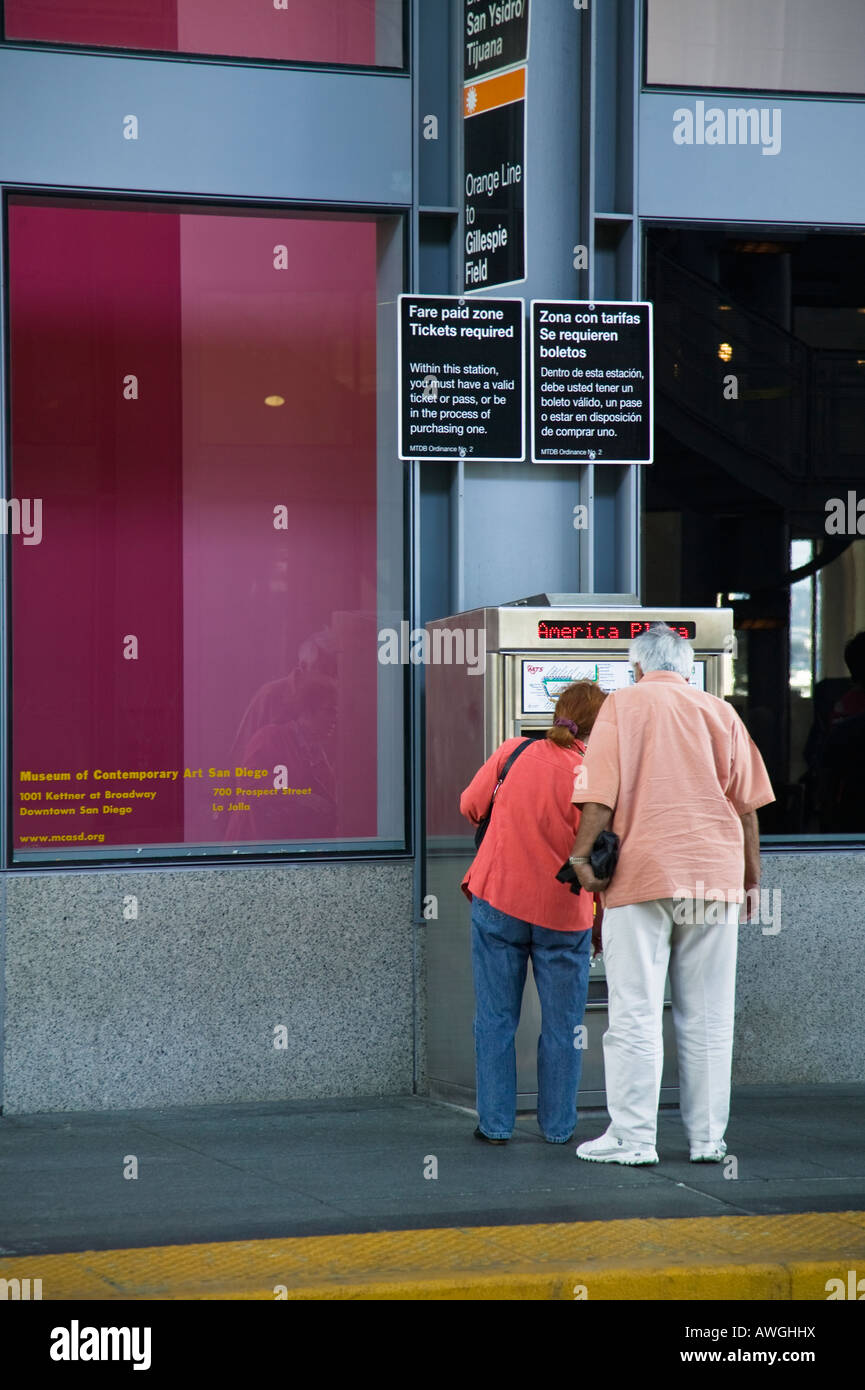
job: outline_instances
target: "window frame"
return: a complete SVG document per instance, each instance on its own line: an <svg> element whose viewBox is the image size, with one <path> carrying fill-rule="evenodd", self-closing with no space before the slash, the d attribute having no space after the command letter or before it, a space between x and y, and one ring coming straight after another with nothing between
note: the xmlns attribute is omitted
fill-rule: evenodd
<svg viewBox="0 0 865 1390"><path fill-rule="evenodd" d="M57 41L6 37L5 0L0 0L0 46L12 49L32 49L51 52L146 59L161 61L195 62L237 66L268 67L289 71L295 69L325 72L404 76L410 74L411 36L411 0L401 0L402 28L402 65L342 64L326 60L297 60L222 54L207 54L174 50L136 49L105 45L79 44Z"/></svg>
<svg viewBox="0 0 865 1390"><path fill-rule="evenodd" d="M838 833L797 835L793 833L775 835L760 833L760 853L777 854L809 854L843 852L859 852L865 849L865 826L861 833L845 835ZM674 228L692 231L722 230L746 227L756 235L771 232L772 224L763 223L745 224L738 221L724 222L709 218L696 220L677 218L661 219L654 215L639 218L640 293L647 299L648 258L646 245L649 232L654 228ZM781 224L785 232L792 231L814 232L815 224ZM865 223L849 228L833 227L833 231L853 231L865 236ZM645 495L640 503L640 529L643 534L645 523Z"/></svg>
<svg viewBox="0 0 865 1390"><path fill-rule="evenodd" d="M13 713L12 545L5 535L0 570L0 694L4 703L0 722L0 871L19 873L81 871L117 871L131 868L159 870L186 867L270 866L336 862L412 861L415 855L413 818L414 712L416 697L409 663L402 667L403 748L402 771L402 810L403 838L402 846L362 844L357 849L321 845L307 850L297 844L267 849L252 843L248 852L242 843L229 850L202 851L201 846L124 846L95 848L85 854L34 851L24 860L14 846L12 761ZM9 204L13 196L69 205L82 201L117 207L156 207L167 212L244 212L335 217L339 220L398 219L402 263L401 292L407 292L411 283L412 209L404 206L363 206L278 199L233 198L179 194L157 194L10 183L0 185L0 411L2 415L2 446L0 460L4 495L14 495L9 488L13 470L11 397L8 387L12 372L10 318ZM411 466L399 462L394 451L393 465L401 470L401 504L403 569L400 599L404 618L411 620L413 534L417 524L414 512Z"/></svg>
<svg viewBox="0 0 865 1390"><path fill-rule="evenodd" d="M708 86L689 83L664 83L650 82L648 74L650 8L651 0L643 0L643 49L641 63L641 88L642 92L689 93L713 92L748 95L759 95L818 100L865 101L865 81L861 92L848 91L766 87L753 87L725 84Z"/></svg>

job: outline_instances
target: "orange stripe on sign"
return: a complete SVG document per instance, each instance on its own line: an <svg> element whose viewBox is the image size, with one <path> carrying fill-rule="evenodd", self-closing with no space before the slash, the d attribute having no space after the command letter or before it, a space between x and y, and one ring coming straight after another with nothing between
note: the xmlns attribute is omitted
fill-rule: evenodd
<svg viewBox="0 0 865 1390"><path fill-rule="evenodd" d="M526 66L512 71L465 85L464 90L464 117L470 117L525 98L526 88Z"/></svg>

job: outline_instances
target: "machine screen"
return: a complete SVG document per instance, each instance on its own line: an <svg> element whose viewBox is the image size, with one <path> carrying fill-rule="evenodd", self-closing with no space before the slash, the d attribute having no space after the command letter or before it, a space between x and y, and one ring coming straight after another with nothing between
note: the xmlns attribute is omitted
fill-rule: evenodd
<svg viewBox="0 0 865 1390"><path fill-rule="evenodd" d="M564 622L552 622L544 620L538 622L538 638L545 640L573 641L581 640L618 642L632 640L650 629L657 620L643 620L623 619L614 621L589 619L585 620L568 620ZM668 625L683 638L692 639L696 636L696 623L692 621L673 621Z"/></svg>
<svg viewBox="0 0 865 1390"><path fill-rule="evenodd" d="M584 679L595 681L608 693L634 683L633 673L626 659L602 661L582 660L546 660L533 658L522 661L522 711L527 714L552 712L561 690L574 681ZM690 684L700 689L705 689L705 661L696 661L691 669Z"/></svg>

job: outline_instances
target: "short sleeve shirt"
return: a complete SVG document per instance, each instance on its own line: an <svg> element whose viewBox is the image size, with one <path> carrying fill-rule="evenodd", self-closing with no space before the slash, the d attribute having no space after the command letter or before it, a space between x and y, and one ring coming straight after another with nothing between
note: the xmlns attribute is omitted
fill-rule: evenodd
<svg viewBox="0 0 865 1390"><path fill-rule="evenodd" d="M574 799L576 804L599 803L613 809L611 828L621 839L619 861L605 896L605 906L612 907L671 897L725 897L730 903L744 899L744 840L740 817L775 800L763 760L734 708L723 700L695 688L676 672L652 671L634 685L612 693L601 708L590 737L585 761L575 780Z"/></svg>
<svg viewBox="0 0 865 1390"><path fill-rule="evenodd" d="M583 745L575 744L567 750L546 739L538 739L517 758L495 798L494 808L486 835L461 887L468 897L477 896L504 913L528 923L560 931L586 931L593 923L593 894L572 894L569 885L560 883L555 877L572 853L581 814L572 801L573 783L583 758ZM487 812L498 779L509 754L522 744L522 738L507 739L478 771L461 796L460 810L474 826Z"/></svg>

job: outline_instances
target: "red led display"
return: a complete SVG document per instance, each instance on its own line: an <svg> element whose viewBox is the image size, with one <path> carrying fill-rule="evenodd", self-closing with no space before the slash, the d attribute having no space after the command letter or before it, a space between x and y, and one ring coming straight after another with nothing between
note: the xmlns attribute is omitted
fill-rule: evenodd
<svg viewBox="0 0 865 1390"><path fill-rule="evenodd" d="M562 623L543 621L538 622L538 638L545 640L577 641L581 640L604 641L630 641L651 628L656 620L636 620L628 619L599 621L591 619ZM696 623L689 621L668 623L680 637L691 639L696 636Z"/></svg>

